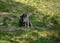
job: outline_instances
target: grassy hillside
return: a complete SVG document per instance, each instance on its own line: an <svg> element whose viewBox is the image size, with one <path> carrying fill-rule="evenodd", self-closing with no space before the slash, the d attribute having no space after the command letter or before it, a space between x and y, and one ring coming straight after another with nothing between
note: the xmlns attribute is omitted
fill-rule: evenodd
<svg viewBox="0 0 60 43"><path fill-rule="evenodd" d="M27 29L21 29L18 31L6 32L0 31L0 43L60 43L60 36L59 35L60 33L56 31L52 30L43 30L39 29L41 30L37 30L33 29L35 30Z"/></svg>
<svg viewBox="0 0 60 43"><path fill-rule="evenodd" d="M60 0L0 0L0 43L60 43ZM22 13L26 13L31 16L28 18L31 20L34 27L34 29L30 29L32 28L28 29L23 28L23 29L18 26L19 24L19 17ZM6 31L8 30L13 30L11 31ZM2 28L4 31L1 31ZM19 29L21 30L18 30Z"/></svg>
<svg viewBox="0 0 60 43"><path fill-rule="evenodd" d="M51 14L49 15L54 14L60 13L60 6L59 6L60 4L60 0L21 0L23 1L18 0L16 1L27 5L32 6L36 8L37 8L38 11L40 12L40 11L44 13L45 14Z"/></svg>
<svg viewBox="0 0 60 43"><path fill-rule="evenodd" d="M31 15L30 18L32 22L34 25L35 27L35 25L41 27L45 27L52 28L50 27L59 28L60 28L59 25L60 27L60 22L59 24L60 20L59 21L60 17L60 0L30 0L32 1L28 0L20 0L22 1L18 0L13 0L9 1L5 0L6 1L1 0L0 3L0 12L7 12L17 14L18 16L25 12L26 13L30 15ZM35 19L35 20L34 21L34 19ZM18 21L17 20L17 22L18 22ZM56 26L57 27L55 27L55 26Z"/></svg>
<svg viewBox="0 0 60 43"><path fill-rule="evenodd" d="M57 14L60 13L60 6L59 5L60 5L60 0L32 0L30 1L30 0L22 0L20 1L20 0L13 0L10 2L7 1L8 4L13 3L13 5L15 5L15 6L13 6L12 5L11 6L10 5L6 7L11 7L11 8L15 7L15 10L17 9L18 10L20 9L21 10L20 8L22 7L24 7L22 8L23 11L29 10L28 11L30 10L32 11L31 8L29 9L29 7L25 7L24 5L26 5L26 6L31 6L31 7L34 7L32 8L33 9L33 8L36 8L38 10L39 13L40 11L43 12L44 14L50 14L51 15L51 14ZM17 3L13 3L13 1ZM24 10L23 8L25 8ZM20 2L20 5L19 5ZM23 5L23 4L25 4ZM22 6L20 7L20 6ZM16 8L16 7L18 7ZM19 6L18 5L19 5Z"/></svg>

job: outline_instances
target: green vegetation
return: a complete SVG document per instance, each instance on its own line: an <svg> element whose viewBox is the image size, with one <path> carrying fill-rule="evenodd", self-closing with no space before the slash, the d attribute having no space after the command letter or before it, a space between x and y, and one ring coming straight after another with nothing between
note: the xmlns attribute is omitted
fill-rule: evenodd
<svg viewBox="0 0 60 43"><path fill-rule="evenodd" d="M56 31L52 30L48 31L50 30L37 30L33 29L35 30L27 29L21 29L18 31L6 32L1 31L0 34L0 43L6 43L4 42L9 43L7 42L12 43L59 43L60 41L59 42L60 38L59 33Z"/></svg>
<svg viewBox="0 0 60 43"><path fill-rule="evenodd" d="M13 26L11 27L15 26L16 29L21 28L17 25L19 25L19 17L22 13L26 13L31 16L29 17L32 22L32 23L34 27L34 29L23 29L7 32L9 31L1 31L0 29L0 43L60 43L60 31L59 33L60 29L60 0L0 0L0 26L2 22L2 26L7 26L4 28L5 27L0 27L1 30L1 28L3 29L7 28L6 29L10 26ZM12 13L11 15L7 15L11 13ZM2 14L5 13L7 14ZM10 27L9 29L11 29Z"/></svg>

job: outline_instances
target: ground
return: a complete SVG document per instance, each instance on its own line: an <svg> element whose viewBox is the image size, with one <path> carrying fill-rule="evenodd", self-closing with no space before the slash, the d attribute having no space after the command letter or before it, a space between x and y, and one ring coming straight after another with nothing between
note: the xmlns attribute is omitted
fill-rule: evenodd
<svg viewBox="0 0 60 43"><path fill-rule="evenodd" d="M60 0L30 0L32 1L28 0L20 0L22 1L18 0L0 0L0 43L60 43ZM24 28L19 27L18 23L19 25L19 16L24 13L26 13L31 16L28 18L31 20L34 27L34 29L28 28L30 29Z"/></svg>

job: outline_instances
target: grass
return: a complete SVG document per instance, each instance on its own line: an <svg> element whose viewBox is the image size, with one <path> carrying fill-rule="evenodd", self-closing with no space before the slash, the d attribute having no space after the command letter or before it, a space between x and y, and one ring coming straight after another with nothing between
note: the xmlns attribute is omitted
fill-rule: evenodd
<svg viewBox="0 0 60 43"><path fill-rule="evenodd" d="M2 13L1 15L0 13L1 18L3 18L3 20L0 20L1 21L3 21L3 23L6 27L6 24L9 28L9 25L14 26L16 26L16 30L19 23L19 17L22 13L26 13L31 16L29 17L32 22L32 23L34 27L34 29L23 29L7 32L9 31L0 31L0 43L60 43L60 0L20 0L22 1L18 0L11 0L10 4L8 1L3 1L1 0L0 3L0 12L4 13L2 12L14 13L11 15L16 14L15 16L17 17L8 16L4 16ZM1 16L2 14L4 17ZM13 20L10 19L13 18ZM35 28L38 27L40 28ZM8 25L7 23L8 21Z"/></svg>
<svg viewBox="0 0 60 43"><path fill-rule="evenodd" d="M15 1L13 0L11 1L11 4L7 2L4 2L2 1L0 2L1 4L0 4L0 8L1 10L0 10L1 12L10 12L10 13L14 13L14 14L16 13L16 14L19 14L19 15L21 14L24 13L24 12L28 14L31 14L33 17L32 18L30 17L31 21L33 22L33 25L34 23L39 22L41 23L42 22L43 24L47 25L47 24L50 24L51 20L52 17L55 17L55 15L60 15L59 8L60 6L59 6L59 3L60 1L59 0L50 0L50 1L49 0L31 0L30 2L29 0L22 0L22 1L16 0ZM12 25L16 25L16 22L13 22ZM59 18L54 18L54 19L59 19L60 17ZM57 23L59 20L57 20ZM36 19L35 21L34 19ZM41 15L43 15L41 16ZM38 25L36 24L36 25ZM34 15L35 15L35 16ZM57 17L57 16L56 17ZM18 22L18 21L17 21ZM54 24L53 25L54 25Z"/></svg>
<svg viewBox="0 0 60 43"><path fill-rule="evenodd" d="M51 14L49 15L59 13L59 8L60 6L59 5L60 1L58 0L30 0L32 1L27 0L23 0L21 1L17 0L17 2L23 3L27 5L33 6L33 7L37 8L38 11L41 11L45 14Z"/></svg>
<svg viewBox="0 0 60 43"><path fill-rule="evenodd" d="M59 32L52 30L51 31L47 30L37 30L33 29L35 30L27 29L28 30L24 29L19 29L21 30L9 32L5 31L7 32L0 31L0 42L2 43L6 43L4 42L9 43L53 43L57 42L55 43L60 42L59 39L60 41L59 37L60 39L59 33L58 35Z"/></svg>

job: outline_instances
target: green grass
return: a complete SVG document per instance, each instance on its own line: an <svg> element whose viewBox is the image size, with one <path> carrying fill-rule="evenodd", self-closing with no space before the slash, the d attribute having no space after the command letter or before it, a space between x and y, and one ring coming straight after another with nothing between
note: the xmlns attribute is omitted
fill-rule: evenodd
<svg viewBox="0 0 60 43"><path fill-rule="evenodd" d="M48 31L50 30L37 30L33 29L35 30L27 29L21 29L17 31L7 32L0 31L0 42L3 43L9 43L7 42L12 43L51 43L60 42L59 39L60 41L59 37L60 39L58 32L59 34L59 32L52 30Z"/></svg>
<svg viewBox="0 0 60 43"><path fill-rule="evenodd" d="M21 15L22 13L24 13L24 12L27 13L28 15L30 15L30 19L32 22L34 26L38 26L38 27L48 27L48 28L53 28L53 27L57 29L57 28L60 28L59 26L60 26L60 20L59 19L60 19L60 11L59 10L60 10L60 6L59 3L60 3L60 0L31 0L30 2L29 0L21 0L20 2L19 0L11 0L10 4L7 0L5 3L4 1L0 1L0 12L9 12L9 13L14 13L14 14L18 15L17 18L15 18L15 20L13 22L10 23L13 26L14 25L14 26L18 26L19 23L18 23L19 21L18 21L19 19L16 19L19 18L19 15ZM7 22L5 22L5 20L3 20L5 22L6 25L8 25ZM31 14L31 15L30 14ZM53 18L53 19L52 19ZM56 26L56 27L55 26Z"/></svg>
<svg viewBox="0 0 60 43"><path fill-rule="evenodd" d="M12 26L16 26L16 28L19 24L19 17L22 13L26 13L31 16L28 18L30 19L35 29L21 29L17 31L18 30L9 32L5 31L0 31L0 43L60 43L60 0L20 0L22 1L18 0L11 0L11 3L10 3L7 1L5 2L1 0L0 3L0 12L3 13L3 12L14 13L11 15L16 14L15 16L17 17L8 16L4 16L3 14L4 18L2 16L3 20L0 20L4 22L2 23L6 26L9 26L9 24ZM11 18L14 18L14 21L13 19L11 23ZM35 28L38 27L40 28Z"/></svg>

